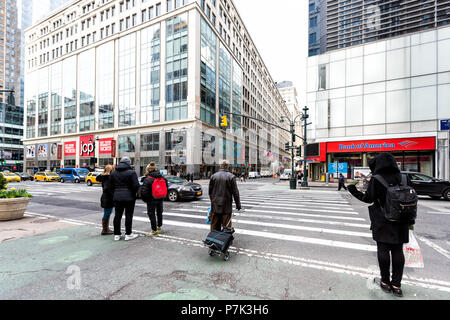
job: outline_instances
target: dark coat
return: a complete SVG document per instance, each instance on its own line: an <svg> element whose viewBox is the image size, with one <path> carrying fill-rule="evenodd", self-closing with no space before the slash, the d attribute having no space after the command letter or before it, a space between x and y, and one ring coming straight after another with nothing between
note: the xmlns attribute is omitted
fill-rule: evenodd
<svg viewBox="0 0 450 320"><path fill-rule="evenodd" d="M339 179L339 185L343 186L344 184L345 186L345 180L344 176L340 176Z"/></svg>
<svg viewBox="0 0 450 320"><path fill-rule="evenodd" d="M136 172L132 170L131 166L122 162L117 165L116 170L111 173L111 184L113 191L113 198L114 202L132 202L136 200L136 195L139 188L140 187Z"/></svg>
<svg viewBox="0 0 450 320"><path fill-rule="evenodd" d="M385 203L387 190L380 182L372 177L375 175L381 175L389 184L396 185L400 184L402 177L396 161L392 154L384 153L378 155L375 159L371 160L369 164L372 174L366 193L359 192L354 185L349 185L348 189L351 194L361 201L372 204L369 208L369 212L373 237L374 241L390 244L401 244L409 242L409 226L414 224L414 221L404 222L390 222L385 218L381 208Z"/></svg>
<svg viewBox="0 0 450 320"><path fill-rule="evenodd" d="M109 209L114 207L113 195L113 191L110 178L110 175L100 175L96 177L97 181L102 183L102 188L103 192L101 198L101 207L104 208Z"/></svg>
<svg viewBox="0 0 450 320"><path fill-rule="evenodd" d="M167 179L164 178L159 171L154 171L145 177L140 181L143 183L141 187L141 196L143 201L147 203L156 202L160 202L164 200L162 199L158 200L154 199L153 195L152 194L152 187L155 180L155 179L162 178L164 179L166 184L167 190L169 189L168 183Z"/></svg>
<svg viewBox="0 0 450 320"><path fill-rule="evenodd" d="M232 214L232 202L234 197L235 202L237 210L241 209L240 197L236 182L236 178L233 174L223 169L221 169L211 177L209 184L209 195L211 202L211 212L218 215Z"/></svg>

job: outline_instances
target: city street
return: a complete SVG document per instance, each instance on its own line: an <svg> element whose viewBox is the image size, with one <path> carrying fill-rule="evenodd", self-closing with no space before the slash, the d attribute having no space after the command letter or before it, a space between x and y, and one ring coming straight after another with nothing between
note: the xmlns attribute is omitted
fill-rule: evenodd
<svg viewBox="0 0 450 320"><path fill-rule="evenodd" d="M38 218L42 225L59 223L52 231L32 235L13 235L6 239L0 238L0 257L2 261L0 273L0 299L289 299L358 299L383 300L396 298L383 292L373 282L374 277L379 277L375 243L372 238L367 206L355 199L346 191L316 187L309 190L291 190L277 179L260 179L238 184L244 212L235 214L233 225L236 231L229 262L217 257L210 257L202 242L208 233L209 227L206 223L206 213L210 203L207 193L208 181L200 181L205 195L199 201L165 202L163 231L159 237L145 236L151 230L144 202L137 200L133 224L133 230L141 236L137 240L114 242L111 236L100 236L102 210L100 206L101 186L69 183L23 182L14 187L25 187L33 196L26 213L26 219ZM402 285L406 299L450 299L450 275L448 271L450 260L450 202L422 197L420 201L415 233L422 251L425 269L406 268ZM74 288L71 281L73 270L78 270L80 277Z"/></svg>

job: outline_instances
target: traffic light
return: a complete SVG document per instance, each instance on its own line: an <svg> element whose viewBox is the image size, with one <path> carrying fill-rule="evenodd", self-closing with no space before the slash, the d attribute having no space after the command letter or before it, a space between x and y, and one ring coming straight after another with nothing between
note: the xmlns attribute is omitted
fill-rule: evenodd
<svg viewBox="0 0 450 320"><path fill-rule="evenodd" d="M228 121L227 116L222 116L221 119L220 127L228 127Z"/></svg>
<svg viewBox="0 0 450 320"><path fill-rule="evenodd" d="M297 147L296 154L297 157L301 157L301 147Z"/></svg>
<svg viewBox="0 0 450 320"><path fill-rule="evenodd" d="M288 142L286 143L285 144L285 149L286 151L290 151L290 149L289 142Z"/></svg>

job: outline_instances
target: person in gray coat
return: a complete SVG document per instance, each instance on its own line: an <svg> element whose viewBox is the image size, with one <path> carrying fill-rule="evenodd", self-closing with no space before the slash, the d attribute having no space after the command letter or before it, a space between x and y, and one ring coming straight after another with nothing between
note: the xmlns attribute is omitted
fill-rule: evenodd
<svg viewBox="0 0 450 320"><path fill-rule="evenodd" d="M211 177L209 184L209 195L211 202L211 211L210 215L211 225L211 230L221 231L223 227L231 227L232 209L233 198L238 210L241 210L241 205L239 191L237 187L236 178L229 170L230 166L228 162L225 159L220 166L220 170Z"/></svg>

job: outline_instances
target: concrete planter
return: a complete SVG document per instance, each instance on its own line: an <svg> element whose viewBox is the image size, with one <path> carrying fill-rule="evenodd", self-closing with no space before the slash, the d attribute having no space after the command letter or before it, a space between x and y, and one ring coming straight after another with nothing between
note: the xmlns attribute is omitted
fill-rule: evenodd
<svg viewBox="0 0 450 320"><path fill-rule="evenodd" d="M13 220L23 218L24 214L31 199L32 198L13 198L9 199L0 199L0 221Z"/></svg>

